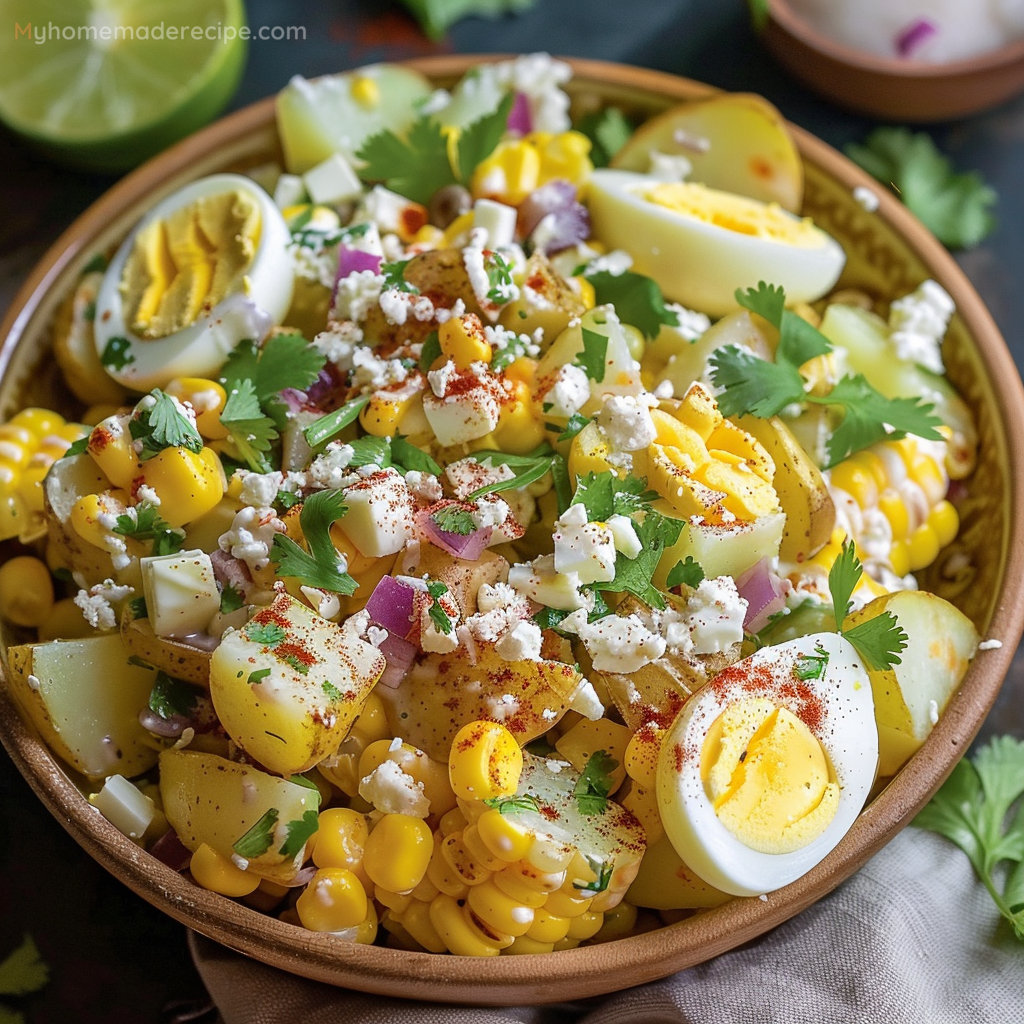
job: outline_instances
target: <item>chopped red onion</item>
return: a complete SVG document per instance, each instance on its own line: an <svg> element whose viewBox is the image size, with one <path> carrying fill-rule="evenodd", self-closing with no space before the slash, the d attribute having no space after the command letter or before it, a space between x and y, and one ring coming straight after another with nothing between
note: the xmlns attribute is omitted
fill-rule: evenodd
<svg viewBox="0 0 1024 1024"><path fill-rule="evenodd" d="M785 607L785 598L791 587L790 582L779 577L769 570L767 557L762 559L736 579L736 585L739 595L749 603L744 621L744 632L755 633L765 626L771 616Z"/></svg>
<svg viewBox="0 0 1024 1024"><path fill-rule="evenodd" d="M158 860L175 871L182 871L189 865L192 854L182 843L174 830L170 827L149 849L149 853Z"/></svg>
<svg viewBox="0 0 1024 1024"><path fill-rule="evenodd" d="M524 237L530 236L535 248L545 253L554 253L583 241L590 235L590 222L589 213L583 205L576 201L576 187L566 181L557 179L546 183L535 190L524 200L519 209L519 229Z"/></svg>
<svg viewBox="0 0 1024 1024"><path fill-rule="evenodd" d="M417 651L416 646L389 631L388 636L379 646L379 650L385 655L387 665L378 683L391 688L397 688L404 679L414 662Z"/></svg>
<svg viewBox="0 0 1024 1024"><path fill-rule="evenodd" d="M896 34L894 42L898 55L905 58L913 56L914 52L929 40L939 33L939 29L936 23L927 18L917 18Z"/></svg>
<svg viewBox="0 0 1024 1024"><path fill-rule="evenodd" d="M416 612L416 590L388 575L384 575L366 602L365 609L373 622L384 628L395 637L407 641L418 632L419 622Z"/></svg>
<svg viewBox="0 0 1024 1024"><path fill-rule="evenodd" d="M513 104L507 120L507 129L525 135L530 133L533 129L532 117L528 97L523 93L516 91Z"/></svg>
<svg viewBox="0 0 1024 1024"><path fill-rule="evenodd" d="M490 541L492 531L491 527L479 528L468 534L461 534L444 530L435 521L431 512L423 511L417 516L419 528L430 542L453 556L471 561L477 560Z"/></svg>
<svg viewBox="0 0 1024 1024"><path fill-rule="evenodd" d="M339 247L339 260L335 283L355 272L370 270L378 274L382 261L382 257L342 244Z"/></svg>
<svg viewBox="0 0 1024 1024"><path fill-rule="evenodd" d="M175 739L179 737L185 729L191 724L188 718L178 715L174 715L166 719L157 714L148 707L144 707L138 714L139 723L149 732L161 737Z"/></svg>

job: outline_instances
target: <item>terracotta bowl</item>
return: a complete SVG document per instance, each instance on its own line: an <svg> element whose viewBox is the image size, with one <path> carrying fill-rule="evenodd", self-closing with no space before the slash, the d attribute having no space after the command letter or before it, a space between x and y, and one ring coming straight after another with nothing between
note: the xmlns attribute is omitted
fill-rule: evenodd
<svg viewBox="0 0 1024 1024"><path fill-rule="evenodd" d="M991 108L1024 90L1024 38L990 53L951 63L931 63L900 58L887 58L852 48L823 35L790 7L787 0L770 0L770 12L763 39L778 61L806 85L836 103L855 112L893 121L934 122L967 116Z"/></svg>
<svg viewBox="0 0 1024 1024"><path fill-rule="evenodd" d="M945 350L951 376L975 411L982 441L978 481L963 511L963 527L954 547L922 582L962 606L985 636L1000 636L1005 645L978 658L925 746L867 808L833 854L803 878L763 900L741 898L668 927L603 945L539 956L480 959L412 953L348 943L289 925L198 887L149 856L90 808L68 770L58 763L19 716L7 690L0 684L0 736L16 764L44 803L87 852L142 897L187 926L258 960L313 979L375 993L434 1000L516 1005L572 999L616 990L659 978L749 941L801 911L850 875L914 816L950 771L979 728L1000 687L1024 619L1024 440L1015 419L1024 405L1024 390L999 332L974 291L949 255L896 200L880 190L878 212L869 214L851 198L852 188L871 183L855 166L821 142L793 128L807 174L805 212L844 244L850 259L840 285L862 288L883 306L930 276L942 283L958 304ZM63 400L46 337L54 309L91 256L118 241L142 212L187 181L217 171L248 168L278 156L272 98L223 119L138 169L110 190L57 241L27 281L0 328L0 415L7 417L23 404ZM640 116L710 93L709 87L665 74L591 61L574 61L573 99L615 103ZM414 62L441 85L450 85L477 57L446 57Z"/></svg>

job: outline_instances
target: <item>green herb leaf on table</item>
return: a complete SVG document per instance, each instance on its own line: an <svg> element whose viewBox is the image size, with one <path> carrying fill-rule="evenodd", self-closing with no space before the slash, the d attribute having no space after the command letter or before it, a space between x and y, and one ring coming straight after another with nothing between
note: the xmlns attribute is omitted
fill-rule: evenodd
<svg viewBox="0 0 1024 1024"><path fill-rule="evenodd" d="M595 300L598 305L612 304L620 321L635 327L651 340L657 336L662 325L678 326L679 320L678 315L666 306L661 289L652 278L630 271L615 275L607 271L585 274L595 291Z"/></svg>
<svg viewBox="0 0 1024 1024"><path fill-rule="evenodd" d="M844 543L841 552L831 568L828 577L836 628L855 648L869 669L876 671L887 670L902 661L900 655L907 645L908 637L891 612L886 611L849 629L843 628L851 607L851 596L863 572L862 564L857 556L854 541L847 539Z"/></svg>
<svg viewBox="0 0 1024 1024"><path fill-rule="evenodd" d="M182 447L194 453L202 451L203 441L193 422L181 412L175 400L158 388L150 392L155 404L147 408L143 408L129 420L129 431L133 441L141 442L140 461L146 461L154 457L167 448Z"/></svg>
<svg viewBox="0 0 1024 1024"><path fill-rule="evenodd" d="M233 383L219 421L228 431L228 439L249 468L257 473L268 472L271 466L266 456L271 451L272 443L279 436L274 421L263 413L253 380L247 378Z"/></svg>
<svg viewBox="0 0 1024 1024"><path fill-rule="evenodd" d="M273 833L279 818L279 810L272 807L266 811L256 823L241 837L233 844L232 848L237 855L247 860L256 858L267 852L273 844Z"/></svg>
<svg viewBox="0 0 1024 1024"><path fill-rule="evenodd" d="M968 248L978 245L996 225L991 209L999 197L977 172L957 173L950 160L938 150L930 135L924 132L915 133L904 127L882 127L873 130L863 144L847 144L846 154L883 184L891 186L905 205L949 248Z"/></svg>
<svg viewBox="0 0 1024 1024"><path fill-rule="evenodd" d="M613 784L612 774L620 763L605 750L599 750L594 752L588 760L574 788L574 793L579 811L586 816L593 816L601 813L606 809L609 795Z"/></svg>
<svg viewBox="0 0 1024 1024"><path fill-rule="evenodd" d="M467 508L456 505L446 505L431 514L430 518L440 529L446 532L464 536L474 533L477 527L472 514Z"/></svg>
<svg viewBox="0 0 1024 1024"><path fill-rule="evenodd" d="M309 547L308 552L288 536L279 533L274 538L271 555L279 575L296 578L304 585L344 595L352 595L357 588L357 583L347 572L340 568L339 554L330 537L330 526L347 512L342 492L338 490L325 490L312 493L303 501L299 517L301 531Z"/></svg>
<svg viewBox="0 0 1024 1024"><path fill-rule="evenodd" d="M25 934L20 945L0 962L0 996L20 996L32 994L42 989L49 980L49 967L43 960L33 939L29 934Z"/></svg>
<svg viewBox="0 0 1024 1024"><path fill-rule="evenodd" d="M620 109L613 106L586 115L580 120L577 129L591 140L592 146L590 157L595 167L606 167L634 132L633 126Z"/></svg>
<svg viewBox="0 0 1024 1024"><path fill-rule="evenodd" d="M1017 938L1024 942L1024 780L1024 741L1002 735L979 749L972 759L962 759L938 792L913 821L916 826L934 831L948 838L965 852L1002 915L1011 925ZM1001 892L997 883L996 867L1006 861L1011 865ZM1013 805L1019 801L1016 813L1012 813Z"/></svg>
<svg viewBox="0 0 1024 1024"><path fill-rule="evenodd" d="M693 557L688 555L685 560L678 561L667 574L666 584L670 589L677 586L684 585L693 589L697 588L706 577L702 567Z"/></svg>
<svg viewBox="0 0 1024 1024"><path fill-rule="evenodd" d="M603 382L606 371L608 336L582 327L583 348L577 355L573 363L583 369L588 378L598 383Z"/></svg>

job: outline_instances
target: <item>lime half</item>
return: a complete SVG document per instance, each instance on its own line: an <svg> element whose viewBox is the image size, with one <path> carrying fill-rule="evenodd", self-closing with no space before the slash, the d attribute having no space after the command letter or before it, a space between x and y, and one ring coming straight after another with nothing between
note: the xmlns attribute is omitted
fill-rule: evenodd
<svg viewBox="0 0 1024 1024"><path fill-rule="evenodd" d="M245 15L242 0L0 0L0 120L49 154L81 167L114 172L130 168L210 121L227 105L237 86L244 67L247 43L242 37Z"/></svg>

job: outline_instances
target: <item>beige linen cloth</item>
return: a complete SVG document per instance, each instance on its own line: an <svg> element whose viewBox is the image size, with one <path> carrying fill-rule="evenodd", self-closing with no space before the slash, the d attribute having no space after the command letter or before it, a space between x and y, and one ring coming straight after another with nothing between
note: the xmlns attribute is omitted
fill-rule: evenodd
<svg viewBox="0 0 1024 1024"><path fill-rule="evenodd" d="M1024 944L1014 939L964 855L943 837L908 827L843 886L795 918L755 942L663 980L609 996L573 1004L536 1007L484 1008L427 1004L360 994L301 979L248 960L195 934L190 937L196 964L225 1024L545 1024L847 1024L975 1024L1024 1022Z"/></svg>

